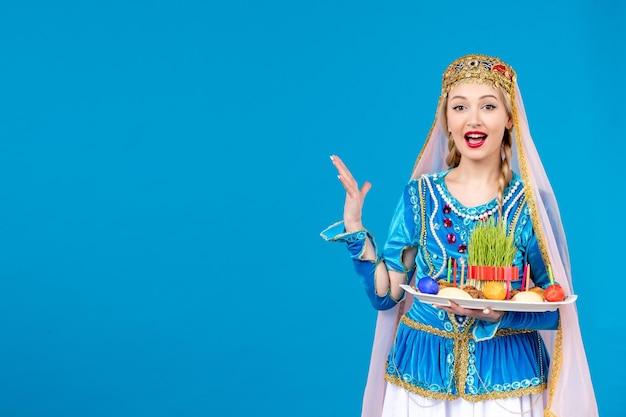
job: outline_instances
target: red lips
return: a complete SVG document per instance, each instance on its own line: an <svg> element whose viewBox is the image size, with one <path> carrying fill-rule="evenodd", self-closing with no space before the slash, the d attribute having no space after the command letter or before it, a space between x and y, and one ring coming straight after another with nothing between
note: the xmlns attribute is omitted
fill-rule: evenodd
<svg viewBox="0 0 626 417"><path fill-rule="evenodd" d="M477 148L483 145L487 137L487 133L480 131L469 131L464 134L465 139L468 147L473 148Z"/></svg>

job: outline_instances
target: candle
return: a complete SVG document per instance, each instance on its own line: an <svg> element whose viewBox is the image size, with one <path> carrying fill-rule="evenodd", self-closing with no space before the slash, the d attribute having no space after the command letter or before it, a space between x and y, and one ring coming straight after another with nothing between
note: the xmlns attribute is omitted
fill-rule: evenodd
<svg viewBox="0 0 626 417"><path fill-rule="evenodd" d="M523 291L525 290L527 275L528 268L528 264L524 265L522 281L521 286L521 291Z"/></svg>
<svg viewBox="0 0 626 417"><path fill-rule="evenodd" d="M461 273L460 284L460 288L463 289L464 287L464 277L465 263L465 259L463 258L460 259L461 267Z"/></svg>
<svg viewBox="0 0 626 417"><path fill-rule="evenodd" d="M530 264L527 264L527 274L525 286L525 290L528 291L529 289L529 285L531 277L530 272Z"/></svg>
<svg viewBox="0 0 626 417"><path fill-rule="evenodd" d="M450 283L451 281L451 264L452 260L450 257L448 260L448 261L447 282Z"/></svg>
<svg viewBox="0 0 626 417"><path fill-rule="evenodd" d="M454 268L454 274L453 278L454 282L454 286L456 286L457 269L457 264L456 259L453 260Z"/></svg>

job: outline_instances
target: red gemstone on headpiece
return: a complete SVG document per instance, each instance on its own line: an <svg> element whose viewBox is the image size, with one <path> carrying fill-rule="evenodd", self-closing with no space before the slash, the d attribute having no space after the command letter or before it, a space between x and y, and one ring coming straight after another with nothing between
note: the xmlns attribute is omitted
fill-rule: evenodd
<svg viewBox="0 0 626 417"><path fill-rule="evenodd" d="M451 233L447 235L447 239L450 244L454 244L456 241L456 236L453 234Z"/></svg>
<svg viewBox="0 0 626 417"><path fill-rule="evenodd" d="M492 71L495 71L500 73L501 74L506 76L506 71L507 73L506 67L503 65L497 64L492 67Z"/></svg>
<svg viewBox="0 0 626 417"><path fill-rule="evenodd" d="M448 228L452 226L452 222L450 218L444 218L443 223L446 228Z"/></svg>
<svg viewBox="0 0 626 417"><path fill-rule="evenodd" d="M445 214L449 214L451 212L451 208L450 205L446 204L445 206L444 204L443 211Z"/></svg>
<svg viewBox="0 0 626 417"><path fill-rule="evenodd" d="M467 245L465 244L461 244L458 249L459 253L465 253L467 249Z"/></svg>

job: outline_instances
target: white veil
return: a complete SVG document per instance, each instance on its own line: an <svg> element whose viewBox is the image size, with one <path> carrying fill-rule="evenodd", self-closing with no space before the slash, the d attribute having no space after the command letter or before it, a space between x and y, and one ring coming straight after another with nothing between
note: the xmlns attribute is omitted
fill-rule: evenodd
<svg viewBox="0 0 626 417"><path fill-rule="evenodd" d="M532 220L544 261L547 265L551 265L555 280L561 284L567 295L574 294L567 243L557 202L551 186L531 136L521 94L513 71L510 92L514 123L512 131L513 149L511 168L522 176L527 195ZM556 331L541 331L550 353L551 361L544 415L548 417L569 417L573 416L598 417L598 410L578 321L578 314L575 304L569 304L560 308L560 328ZM362 417L380 417L385 389L385 363L392 344L399 319L412 303L413 299L407 292L407 299L392 309L378 313L370 366L363 404ZM440 172L448 168L446 158L448 154L447 137L442 125L441 117L438 113L415 164L411 178L416 178L426 173ZM440 104L447 92L443 87ZM494 57L472 56L484 58L501 61Z"/></svg>

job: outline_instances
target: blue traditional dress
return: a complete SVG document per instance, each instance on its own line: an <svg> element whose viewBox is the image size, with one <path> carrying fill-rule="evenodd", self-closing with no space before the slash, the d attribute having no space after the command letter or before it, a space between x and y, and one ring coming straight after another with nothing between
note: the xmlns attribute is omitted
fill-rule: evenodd
<svg viewBox="0 0 626 417"><path fill-rule="evenodd" d="M456 316L417 300L401 318L387 362L385 378L388 382L420 396L437 400L453 401L459 398L472 402L518 397L541 393L547 386L549 361L548 352L538 330L557 330L560 312L506 312L496 324L464 316ZM406 282L428 276L436 279L445 277L449 259L466 258L469 235L478 223L492 216L498 216L496 199L478 207L465 207L449 193L444 180L449 170L436 174L424 175L409 182L406 186L391 222L387 240L381 255L377 249L373 236L366 230L346 234L342 222L336 223L322 232L322 237L330 241L346 242L357 272L373 307L378 310L389 310L402 300L394 300L390 294L375 294L375 270L378 263L384 261L387 269L405 274ZM551 284L533 228L523 183L519 175L515 173L504 191L502 217L518 249L513 262L522 275L523 264L531 264L533 284L544 288ZM402 253L410 247L417 248L414 268L407 271L402 262ZM364 244L369 237L379 258L375 261L363 260ZM513 288L520 289L521 279L512 282Z"/></svg>

